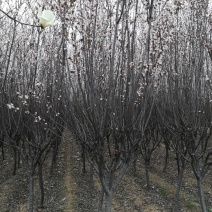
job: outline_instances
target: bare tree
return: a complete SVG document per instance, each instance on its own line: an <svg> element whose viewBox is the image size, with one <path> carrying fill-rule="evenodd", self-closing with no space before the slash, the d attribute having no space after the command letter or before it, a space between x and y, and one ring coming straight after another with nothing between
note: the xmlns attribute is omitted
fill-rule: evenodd
<svg viewBox="0 0 212 212"><path fill-rule="evenodd" d="M105 198L105 211L111 211L113 195L122 178L131 166L138 154L139 144L142 140L149 122L153 108L156 92L153 81L152 70L149 65L150 61L149 57L153 2L148 6L148 16L147 33L145 46L142 50L142 54L137 54L140 50L137 45L136 34L137 21L136 16L139 7L139 1L132 1L130 4L124 1L120 1L114 2L115 10L107 3L92 1L94 2L81 4L79 9L80 19L80 25L76 28L80 34L72 34L74 57L69 59L74 63L75 76L70 74L70 79L68 88L71 88L69 108L68 109L70 116L69 120L71 126L82 145L85 148L88 159L98 174L102 189L99 201L99 206L98 211L103 211L103 202ZM85 19L83 14L87 14L89 19ZM128 22L130 17L133 22Z"/></svg>

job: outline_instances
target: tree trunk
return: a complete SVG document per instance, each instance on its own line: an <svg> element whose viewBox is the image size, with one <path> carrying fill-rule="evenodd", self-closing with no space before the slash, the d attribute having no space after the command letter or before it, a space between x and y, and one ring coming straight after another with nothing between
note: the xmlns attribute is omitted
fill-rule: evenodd
<svg viewBox="0 0 212 212"><path fill-rule="evenodd" d="M55 151L53 147L52 154L52 156L50 170L50 175L52 175L54 170L54 167L55 163L54 165L55 154L54 156Z"/></svg>
<svg viewBox="0 0 212 212"><path fill-rule="evenodd" d="M177 164L178 176L180 173L180 158L179 153L176 153L176 159L175 157ZM177 151L178 151L178 150L177 149Z"/></svg>
<svg viewBox="0 0 212 212"><path fill-rule="evenodd" d="M29 169L29 212L33 212L34 202L34 174L31 166Z"/></svg>
<svg viewBox="0 0 212 212"><path fill-rule="evenodd" d="M146 179L147 187L148 191L150 188L149 175L149 169L150 161L149 160L145 160L145 169Z"/></svg>
<svg viewBox="0 0 212 212"><path fill-rule="evenodd" d="M19 152L17 152L17 163L19 169L20 167L20 165L21 157Z"/></svg>
<svg viewBox="0 0 212 212"><path fill-rule="evenodd" d="M82 144L82 153L83 165L82 172L85 173L86 173L86 161L85 152L85 148Z"/></svg>
<svg viewBox="0 0 212 212"><path fill-rule="evenodd" d="M207 212L207 210L204 194L202 183L203 178L202 175L202 170L201 170L197 161L197 160L196 156L192 155L191 160L192 158L192 162L191 165L195 176L197 180L198 194L200 200L200 204L201 206L202 212Z"/></svg>
<svg viewBox="0 0 212 212"><path fill-rule="evenodd" d="M2 129L0 129L0 147L2 148L2 156L4 161L5 160L5 157L4 157L4 138L5 138L5 134L4 131ZM1 127L2 128L2 127Z"/></svg>
<svg viewBox="0 0 212 212"><path fill-rule="evenodd" d="M109 142L109 137L107 137L107 143L108 153L110 157L112 156L111 152L110 143L109 144L110 140Z"/></svg>
<svg viewBox="0 0 212 212"><path fill-rule="evenodd" d="M106 194L106 198L105 201L106 199L105 206L105 212L111 212L112 208L112 192L108 193L110 194Z"/></svg>
<svg viewBox="0 0 212 212"><path fill-rule="evenodd" d="M98 208L98 212L102 212L103 210L103 204L104 196L104 192L103 188L102 188L99 195Z"/></svg>
<svg viewBox="0 0 212 212"><path fill-rule="evenodd" d="M90 174L89 172L90 178L90 190L89 188L90 191L91 201L94 196L93 194L94 190L94 178L93 180L94 173L94 169L92 164L90 162Z"/></svg>
<svg viewBox="0 0 212 212"><path fill-rule="evenodd" d="M17 149L16 151L15 147L13 147L14 156L14 160L13 171L13 175L16 175L17 165Z"/></svg>
<svg viewBox="0 0 212 212"><path fill-rule="evenodd" d="M137 164L137 160L136 158L133 162L133 174L136 174L137 170L136 166Z"/></svg>
<svg viewBox="0 0 212 212"><path fill-rule="evenodd" d="M41 193L40 207L43 208L44 208L44 204L43 206L44 200L44 187L43 178L43 174L42 163L40 162L38 163L39 173L39 185Z"/></svg>
<svg viewBox="0 0 212 212"><path fill-rule="evenodd" d="M57 140L55 142L54 151L53 156L54 154L53 158L53 162L55 165L57 161L57 157L59 148L59 141ZM60 138L56 138L58 139Z"/></svg>
<svg viewBox="0 0 212 212"><path fill-rule="evenodd" d="M4 153L4 146L3 141L0 145L3 145L1 146L2 150L2 154L3 160L5 160Z"/></svg>
<svg viewBox="0 0 212 212"><path fill-rule="evenodd" d="M163 172L166 172L169 158L169 146L165 141L165 151L166 149L165 160L164 165Z"/></svg>
<svg viewBox="0 0 212 212"><path fill-rule="evenodd" d="M179 210L179 198L182 182L184 170L184 167L185 169L184 164L181 168L180 172L178 176L177 182L177 186L175 196L174 207L173 211L176 212L180 211Z"/></svg>
<svg viewBox="0 0 212 212"><path fill-rule="evenodd" d="M203 212L207 212L207 209L205 200L203 188L202 183L202 177L200 176L201 177L197 178L198 193L200 199L200 203L202 211Z"/></svg>
<svg viewBox="0 0 212 212"><path fill-rule="evenodd" d="M56 163L58 150L58 141L54 141L52 153L52 157L50 169L50 173L52 176L54 169L54 167Z"/></svg>

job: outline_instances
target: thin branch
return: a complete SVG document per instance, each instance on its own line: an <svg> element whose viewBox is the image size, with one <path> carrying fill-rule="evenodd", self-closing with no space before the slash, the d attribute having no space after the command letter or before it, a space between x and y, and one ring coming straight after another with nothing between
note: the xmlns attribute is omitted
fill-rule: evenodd
<svg viewBox="0 0 212 212"><path fill-rule="evenodd" d="M0 11L4 14L9 18L14 21L23 25L35 27L40 27L42 26L38 26L30 24L24 23L20 21L19 21L16 19L12 17L2 10L0 8Z"/></svg>

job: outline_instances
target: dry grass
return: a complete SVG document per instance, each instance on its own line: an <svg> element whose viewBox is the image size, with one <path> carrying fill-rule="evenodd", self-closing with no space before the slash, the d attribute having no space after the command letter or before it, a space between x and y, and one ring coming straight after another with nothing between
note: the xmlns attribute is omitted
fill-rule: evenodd
<svg viewBox="0 0 212 212"><path fill-rule="evenodd" d="M69 212L74 211L73 204L75 200L74 192L76 188L74 182L74 180L72 176L73 168L73 163L72 156L74 155L72 145L70 141L69 142L67 138L65 138L65 143L66 149L65 147L66 161L66 166L64 180L65 188L66 186L65 193L65 207L64 212ZM63 136L66 137L66 134Z"/></svg>

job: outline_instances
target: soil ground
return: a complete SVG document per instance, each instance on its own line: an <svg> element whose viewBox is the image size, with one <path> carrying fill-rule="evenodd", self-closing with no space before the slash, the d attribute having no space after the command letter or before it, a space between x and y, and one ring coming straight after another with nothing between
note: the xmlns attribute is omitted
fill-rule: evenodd
<svg viewBox="0 0 212 212"><path fill-rule="evenodd" d="M39 209L39 201L40 195L38 187L38 178L36 173L35 180L35 199L36 197L35 211L48 212L92 212L97 211L98 196L100 188L97 175L94 175L94 188L90 181L90 176L89 163L86 167L88 172L82 174L82 163L80 149L76 143L74 137L70 132L66 131L64 135L61 143L56 166L53 175L49 174L50 166L50 159L48 159L44 168L45 190L45 209ZM124 178L113 198L113 207L112 211L116 212L131 212L135 211L140 212L172 212L172 205L174 197L177 171L173 152L170 155L170 161L166 173L162 172L165 152L163 146L154 153L150 174L151 188L148 192L146 185L143 162L141 158L137 161L137 172L131 170ZM25 168L23 167L19 168L15 176L12 175L13 163L13 159L10 147L5 147L5 162L0 156L0 212L26 212L28 205L28 181ZM188 165L183 182L183 186L180 196L180 211L201 212L197 194L196 181L192 172ZM204 179L204 191L208 207L212 209L212 170L210 170Z"/></svg>

